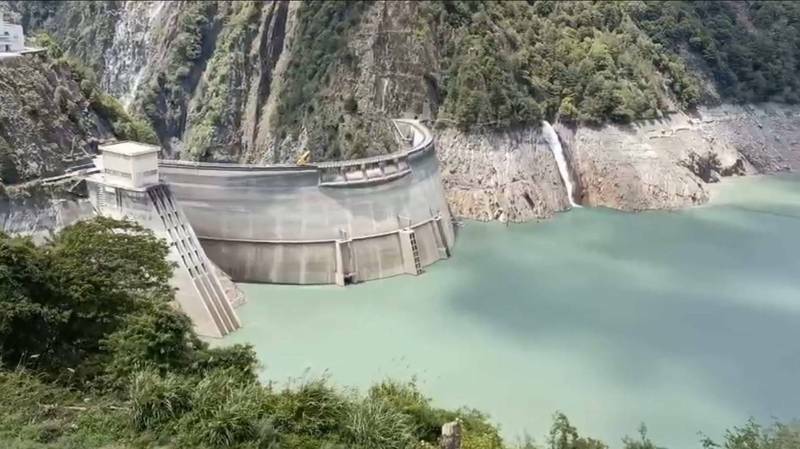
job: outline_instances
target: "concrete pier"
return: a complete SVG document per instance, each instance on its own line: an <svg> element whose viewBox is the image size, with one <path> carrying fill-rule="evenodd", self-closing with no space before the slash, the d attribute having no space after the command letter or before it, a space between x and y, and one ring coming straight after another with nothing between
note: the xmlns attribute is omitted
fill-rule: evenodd
<svg viewBox="0 0 800 449"><path fill-rule="evenodd" d="M238 282L260 282L298 284L340 284L377 279L402 274L419 274L424 267L449 256L455 241L452 222L441 184L432 136L427 128L413 120L396 120L395 125L400 139L408 141L410 149L386 156L314 165L276 165L262 166L174 161L160 161L160 177L169 184L209 258Z"/></svg>

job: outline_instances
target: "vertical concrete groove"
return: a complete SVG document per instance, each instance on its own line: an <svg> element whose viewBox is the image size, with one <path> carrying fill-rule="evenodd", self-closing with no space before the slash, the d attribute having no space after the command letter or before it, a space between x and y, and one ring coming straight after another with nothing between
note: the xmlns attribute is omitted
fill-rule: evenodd
<svg viewBox="0 0 800 449"><path fill-rule="evenodd" d="M240 325L238 318L229 302L226 298L215 274L210 271L208 266L205 262L205 255L190 227L186 226L186 221L182 216L171 197L171 193L166 185L158 185L148 190L151 201L165 228L167 235L171 240L179 255L184 267L188 272L198 293L220 334L225 335L237 329Z"/></svg>

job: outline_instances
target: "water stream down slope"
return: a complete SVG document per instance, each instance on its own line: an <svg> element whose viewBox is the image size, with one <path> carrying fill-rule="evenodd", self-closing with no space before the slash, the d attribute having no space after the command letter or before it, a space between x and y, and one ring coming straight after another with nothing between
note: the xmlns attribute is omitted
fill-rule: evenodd
<svg viewBox="0 0 800 449"><path fill-rule="evenodd" d="M574 190L569 169L564 154L558 135L548 121L542 121L542 133L555 158L559 172L566 189L569 202L572 207L581 207L574 201Z"/></svg>

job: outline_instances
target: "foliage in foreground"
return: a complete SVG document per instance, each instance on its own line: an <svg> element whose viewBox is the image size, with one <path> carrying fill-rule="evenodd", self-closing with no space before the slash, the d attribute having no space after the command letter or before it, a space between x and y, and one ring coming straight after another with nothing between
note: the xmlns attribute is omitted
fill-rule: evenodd
<svg viewBox="0 0 800 449"><path fill-rule="evenodd" d="M70 226L40 247L28 239L0 235L0 447L12 449L160 448L319 449L429 449L437 446L441 424L460 419L464 430L463 449L606 449L608 444L581 435L563 414L557 413L544 446L526 442L518 446L507 445L486 415L471 409L447 410L436 407L411 383L384 381L361 394L332 387L325 379L307 380L281 388L257 382L255 355L250 347L210 348L196 336L187 317L171 306L172 292L167 284L172 270L165 260L167 246L135 223L98 218ZM753 422L729 431L721 442L702 440L704 449L787 449L800 447L800 429L780 424L765 428ZM639 439L624 439L623 449L657 449L642 427Z"/></svg>
<svg viewBox="0 0 800 449"><path fill-rule="evenodd" d="M556 414L549 434L541 445L528 441L515 446L505 443L484 416L466 410L448 411L433 407L412 384L385 382L375 387L365 397L335 389L322 380L307 381L290 388L278 389L219 370L204 378L171 373L161 375L151 369L137 373L126 392L116 394L79 391L43 381L31 371L0 371L0 447L25 449L84 448L161 448L370 449L429 449L437 446L438 435L426 435L423 430L458 416L462 417L464 430L463 449L607 449L611 447L626 449L660 449L642 429L639 438L625 438L621 445L612 445L581 435L563 414ZM707 449L792 449L800 447L800 430L781 424L764 427L752 422L728 431L721 441L704 440L696 447ZM393 397L380 398L373 395L374 390L386 387L393 391ZM411 408L400 405L409 397L421 398Z"/></svg>

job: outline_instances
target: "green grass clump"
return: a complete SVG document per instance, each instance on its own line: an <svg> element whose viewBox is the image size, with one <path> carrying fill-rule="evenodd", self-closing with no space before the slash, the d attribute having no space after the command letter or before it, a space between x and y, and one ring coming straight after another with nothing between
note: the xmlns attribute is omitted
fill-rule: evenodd
<svg viewBox="0 0 800 449"><path fill-rule="evenodd" d="M190 387L186 379L174 374L168 374L163 377L153 370L138 372L131 380L130 389L132 423L137 430L155 430L167 423L181 416L192 407Z"/></svg>
<svg viewBox="0 0 800 449"><path fill-rule="evenodd" d="M291 433L316 437L321 437L327 434L340 433L343 427L343 419L346 413L348 405L345 398L322 379L317 379L303 383L295 388L287 388L278 394L272 396L270 402L272 413L273 422L279 432Z"/></svg>
<svg viewBox="0 0 800 449"><path fill-rule="evenodd" d="M405 449L412 448L416 443L412 419L401 411L384 401L371 398L367 398L352 405L345 419L345 426L347 438L351 443L360 448L367 449Z"/></svg>
<svg viewBox="0 0 800 449"><path fill-rule="evenodd" d="M181 418L177 425L184 441L190 445L206 444L212 447L230 447L240 443L256 441L262 436L263 420L266 414L267 391L259 384L249 379L243 379L234 372L226 370L218 370L196 382L193 386L191 400L191 410Z"/></svg>

